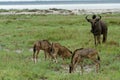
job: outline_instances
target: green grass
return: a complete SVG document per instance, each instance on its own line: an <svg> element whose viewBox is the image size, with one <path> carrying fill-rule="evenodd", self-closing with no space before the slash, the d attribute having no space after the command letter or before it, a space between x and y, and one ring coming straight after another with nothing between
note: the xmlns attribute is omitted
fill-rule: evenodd
<svg viewBox="0 0 120 80"><path fill-rule="evenodd" d="M90 28L91 30L90 24L84 19L85 15L33 15L0 15L0 80L119 80L120 78L119 73L120 75L120 35L120 14L101 14L104 20L107 22L108 26L108 36L107 43L99 45L100 46L95 47L92 33L90 33ZM66 70L60 65L68 65L69 67L70 60L67 60L63 62L61 61L63 60L59 59L58 63L54 63L50 60L44 61L44 54L42 50L40 54L39 55L39 60L37 64L34 64L31 58L32 58L32 52L29 50L33 47L33 43L38 40L43 40L41 39L46 39L50 41L51 42L58 42L67 47L72 51L73 51L78 48L84 47L85 48L89 47L90 48L94 48L98 50L101 58L101 69L99 73L97 74L93 71L82 75L78 72L70 74L69 74L67 68Z"/></svg>

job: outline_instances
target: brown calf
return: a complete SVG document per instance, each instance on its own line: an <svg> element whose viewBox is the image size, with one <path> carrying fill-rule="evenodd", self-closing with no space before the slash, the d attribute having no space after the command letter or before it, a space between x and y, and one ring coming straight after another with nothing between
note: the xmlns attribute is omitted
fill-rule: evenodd
<svg viewBox="0 0 120 80"><path fill-rule="evenodd" d="M35 42L33 48L33 59L36 64L36 60L38 59L38 55L41 49L42 50L43 50L45 54L45 61L48 55L49 57L50 55L51 47L51 43L47 40L42 40Z"/></svg>
<svg viewBox="0 0 120 80"><path fill-rule="evenodd" d="M100 58L97 51L95 49L85 48L87 49L82 48L80 49L76 49L73 54L71 59L71 63L69 67L69 73L73 72L73 71L77 65L77 64L81 62L81 65L80 63L82 73L83 75L83 65L82 65L84 57L85 58L87 58L93 61L96 65L96 72L98 72L98 70L100 67Z"/></svg>
<svg viewBox="0 0 120 80"><path fill-rule="evenodd" d="M57 56L60 56L64 59L63 60L66 58L70 58L72 54L72 53L69 49L64 46L62 46L58 43L52 43L52 48L51 46L52 49L51 54L57 63Z"/></svg>

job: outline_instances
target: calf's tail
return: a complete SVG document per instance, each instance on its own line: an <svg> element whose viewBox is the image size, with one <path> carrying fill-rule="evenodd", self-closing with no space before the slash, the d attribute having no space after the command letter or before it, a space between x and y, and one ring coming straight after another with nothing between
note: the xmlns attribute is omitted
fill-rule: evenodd
<svg viewBox="0 0 120 80"><path fill-rule="evenodd" d="M97 58L100 62L100 56L98 54Z"/></svg>
<svg viewBox="0 0 120 80"><path fill-rule="evenodd" d="M33 53L37 52L36 51L36 45L34 45L33 48Z"/></svg>

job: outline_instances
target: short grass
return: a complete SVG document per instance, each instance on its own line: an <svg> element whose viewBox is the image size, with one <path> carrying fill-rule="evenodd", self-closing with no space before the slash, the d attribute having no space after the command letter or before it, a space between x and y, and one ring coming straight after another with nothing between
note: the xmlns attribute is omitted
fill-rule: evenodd
<svg viewBox="0 0 120 80"><path fill-rule="evenodd" d="M89 23L85 20L85 15L0 15L0 80L119 80L120 78L120 14L100 14L102 15L102 19L107 22L108 26L108 36L107 43L99 45L100 46L95 47L94 44L93 36L90 32L91 27ZM38 63L34 64L32 60L32 52L31 50L33 46L33 43L38 40L43 40L41 39L46 39L50 41L51 42L58 42L73 51L78 48L84 47L85 48L94 48L98 50L101 58L101 69L99 73L97 75L94 71L81 75L80 72L76 72L71 74L68 73L68 69L63 68L62 65L66 65L66 67L68 67L70 62L70 59L63 62L61 61L63 60L59 59L58 63L53 63L52 61L48 60L44 61L44 54L42 50L39 55L39 59ZM85 63L92 64L89 61Z"/></svg>

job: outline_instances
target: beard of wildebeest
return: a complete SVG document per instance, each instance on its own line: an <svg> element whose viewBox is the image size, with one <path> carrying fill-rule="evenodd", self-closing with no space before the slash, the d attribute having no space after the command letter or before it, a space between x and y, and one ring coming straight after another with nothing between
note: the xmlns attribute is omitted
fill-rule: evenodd
<svg viewBox="0 0 120 80"><path fill-rule="evenodd" d="M100 36L103 35L103 42L102 40L103 43L106 42L107 38L107 25L101 20L101 16L99 14L99 18L95 18L97 17L94 15L92 16L95 16L91 18L93 19L89 19L87 18L88 16L87 17L86 15L86 20L91 23L91 32L93 33L95 42L95 45L100 44Z"/></svg>

